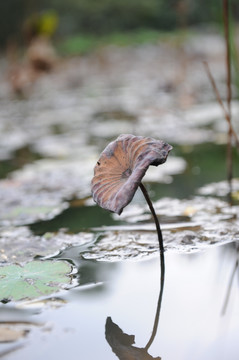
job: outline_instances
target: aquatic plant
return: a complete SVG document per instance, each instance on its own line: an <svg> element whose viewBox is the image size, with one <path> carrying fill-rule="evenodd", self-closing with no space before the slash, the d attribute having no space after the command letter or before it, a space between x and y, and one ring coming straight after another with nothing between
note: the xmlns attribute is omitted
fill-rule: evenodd
<svg viewBox="0 0 239 360"><path fill-rule="evenodd" d="M12 301L18 301L28 299L28 300L38 298L41 296L46 296L54 293L58 291L63 287L65 287L70 284L71 280L70 274L73 268L67 262L61 261L31 261L23 266L18 264L13 264L1 267L0 268L0 276L1 296L0 301L5 302Z"/></svg>
<svg viewBox="0 0 239 360"><path fill-rule="evenodd" d="M168 154L172 150L172 146L161 140L156 140L149 137L136 136L129 134L122 134L114 141L109 144L101 154L94 169L94 176L91 184L91 188L94 201L101 207L116 213L120 215L125 207L131 202L138 187L140 188L145 198L153 217L156 226L158 237L160 253L161 275L159 296L154 325L152 334L143 352L146 354L155 337L158 326L163 293L165 268L164 261L164 252L163 239L158 218L156 214L148 193L145 187L141 182L146 172L150 165L157 166L164 163L167 159Z"/></svg>
<svg viewBox="0 0 239 360"><path fill-rule="evenodd" d="M161 254L164 251L162 235L158 219L147 191L141 181L150 165L157 166L164 163L172 146L161 140L157 140L148 137L136 136L129 134L122 134L114 141L109 144L101 154L94 169L94 176L92 180L91 186L93 198L96 203L103 208L116 213L120 215L125 207L131 202L138 187L141 189L154 219L158 235L159 245Z"/></svg>
<svg viewBox="0 0 239 360"><path fill-rule="evenodd" d="M232 93L232 72L231 68L232 56L232 43L231 26L230 5L228 0L222 0L223 14L223 19L224 35L226 52L225 56L226 74L226 81L227 89L226 98L226 102L225 106L209 67L208 62L204 61L206 72L210 81L218 102L221 107L226 121L228 125L227 136L227 154L226 158L227 172L227 178L229 189L228 196L231 203L232 191L233 167L233 152L232 154L233 139L239 152L239 140L237 135L233 128L232 123L232 113L231 109Z"/></svg>

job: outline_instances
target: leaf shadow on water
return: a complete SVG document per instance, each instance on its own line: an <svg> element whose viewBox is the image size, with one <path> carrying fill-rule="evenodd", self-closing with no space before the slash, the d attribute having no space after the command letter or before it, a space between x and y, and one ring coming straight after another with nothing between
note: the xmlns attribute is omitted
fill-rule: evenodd
<svg viewBox="0 0 239 360"><path fill-rule="evenodd" d="M149 347L151 346L155 338L158 328L160 315L163 296L164 285L165 279L165 262L164 253L160 251L160 285L159 294L155 316L152 332L149 340L144 348L139 348L132 345L135 343L135 336L126 334L121 330L119 326L112 321L111 317L107 317L105 327L105 337L110 346L112 350L120 360L159 360L162 358L160 357L153 358L148 352Z"/></svg>

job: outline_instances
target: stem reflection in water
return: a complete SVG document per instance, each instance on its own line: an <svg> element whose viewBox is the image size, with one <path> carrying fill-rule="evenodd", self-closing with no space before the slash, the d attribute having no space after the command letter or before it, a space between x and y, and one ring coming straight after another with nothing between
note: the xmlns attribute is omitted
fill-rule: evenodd
<svg viewBox="0 0 239 360"><path fill-rule="evenodd" d="M157 306L154 323L152 334L148 342L145 347L145 348L147 351L153 342L157 332L160 314L162 301L164 285L165 275L165 265L164 254L162 251L160 254L160 265L161 269L160 278L160 288L158 301Z"/></svg>
<svg viewBox="0 0 239 360"><path fill-rule="evenodd" d="M161 360L160 356L155 358L148 354L148 350L155 338L157 332L159 321L162 300L163 294L165 274L165 268L164 253L160 251L160 265L161 269L160 288L157 306L153 327L152 334L148 342L144 348L138 348L132 345L135 343L135 336L126 334L121 330L119 326L112 321L111 317L107 317L105 328L105 336L107 341L111 347L113 351L120 360L157 360Z"/></svg>
<svg viewBox="0 0 239 360"><path fill-rule="evenodd" d="M223 315L225 315L226 311L228 305L231 292L232 288L233 281L236 274L236 272L239 266L239 248L238 244L235 244L236 247L237 257L233 270L231 276L229 280L228 287L226 293L225 299L223 305L221 313Z"/></svg>

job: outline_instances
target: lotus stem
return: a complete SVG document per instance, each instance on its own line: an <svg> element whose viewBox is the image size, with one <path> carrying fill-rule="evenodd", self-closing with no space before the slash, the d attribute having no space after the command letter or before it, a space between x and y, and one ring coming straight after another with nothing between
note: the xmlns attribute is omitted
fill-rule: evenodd
<svg viewBox="0 0 239 360"><path fill-rule="evenodd" d="M148 350L151 345L152 344L157 332L158 327L161 308L163 294L165 275L165 267L164 252L163 239L161 230L158 218L156 214L148 193L145 187L142 183L139 184L140 188L144 196L149 207L155 222L156 227L158 236L160 255L160 267L161 271L160 282L160 289L156 312L155 317L152 333L150 338L148 342L145 347L145 350Z"/></svg>
<svg viewBox="0 0 239 360"><path fill-rule="evenodd" d="M145 187L141 182L139 186L145 198L151 212L155 223L158 236L158 240L159 244L160 253L163 253L164 251L163 239L161 230L158 218L156 214L152 203L148 193Z"/></svg>

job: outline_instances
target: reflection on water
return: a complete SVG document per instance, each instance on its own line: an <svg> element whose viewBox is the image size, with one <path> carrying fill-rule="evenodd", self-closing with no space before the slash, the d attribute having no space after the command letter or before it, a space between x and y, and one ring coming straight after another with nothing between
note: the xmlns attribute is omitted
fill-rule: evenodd
<svg viewBox="0 0 239 360"><path fill-rule="evenodd" d="M233 282L235 279L236 274L238 270L239 260L239 244L237 243L235 243L235 251L237 255L235 260L235 264L232 270L232 272L230 278L228 282L228 285L226 293L225 299L222 310L222 315L225 315L229 302L232 289L233 283Z"/></svg>
<svg viewBox="0 0 239 360"><path fill-rule="evenodd" d="M140 352L156 360L159 356L164 360L226 360L238 360L239 356L238 334L239 330L239 295L237 277L233 276L238 254L234 243L191 254L178 254L169 251L165 253L166 271L162 305L158 330L149 350L145 347L151 336L158 296L160 280L159 267L159 258L140 261L126 261L111 263L81 260L78 247L68 249L61 256L72 260L78 268L77 278L79 285L57 295L63 301L56 306L53 298L45 304L19 304L9 303L0 305L0 313L1 321L27 321L45 324L41 327L30 327L23 347L5 356L6 360L41 360L48 357L59 360L69 357L74 360L93 360L97 359L112 360L117 358L110 345L123 344L135 349L145 349ZM221 316L222 308L230 285L230 293L225 314ZM133 337L116 338L120 332L135 335L135 345L132 344ZM10 344L2 343L0 347L0 353L9 348ZM90 277L86 277L88 266ZM107 336L104 332L107 323Z"/></svg>
<svg viewBox="0 0 239 360"><path fill-rule="evenodd" d="M140 348L132 346L135 342L135 336L126 334L114 323L109 316L106 321L105 329L105 333L106 339L110 346L111 346L112 350L120 360L161 360L160 356L155 358L148 354L147 350L144 348Z"/></svg>
<svg viewBox="0 0 239 360"><path fill-rule="evenodd" d="M149 340L144 348L139 348L132 346L135 342L135 336L125 334L119 327L119 326L112 321L111 317L107 317L105 328L105 333L106 339L113 351L120 360L146 360L155 359L161 360L160 356L155 358L148 354L148 349L152 344L155 338L157 332L159 321L160 314L163 295L165 276L165 265L164 252L160 252L160 286L157 307L152 333Z"/></svg>

